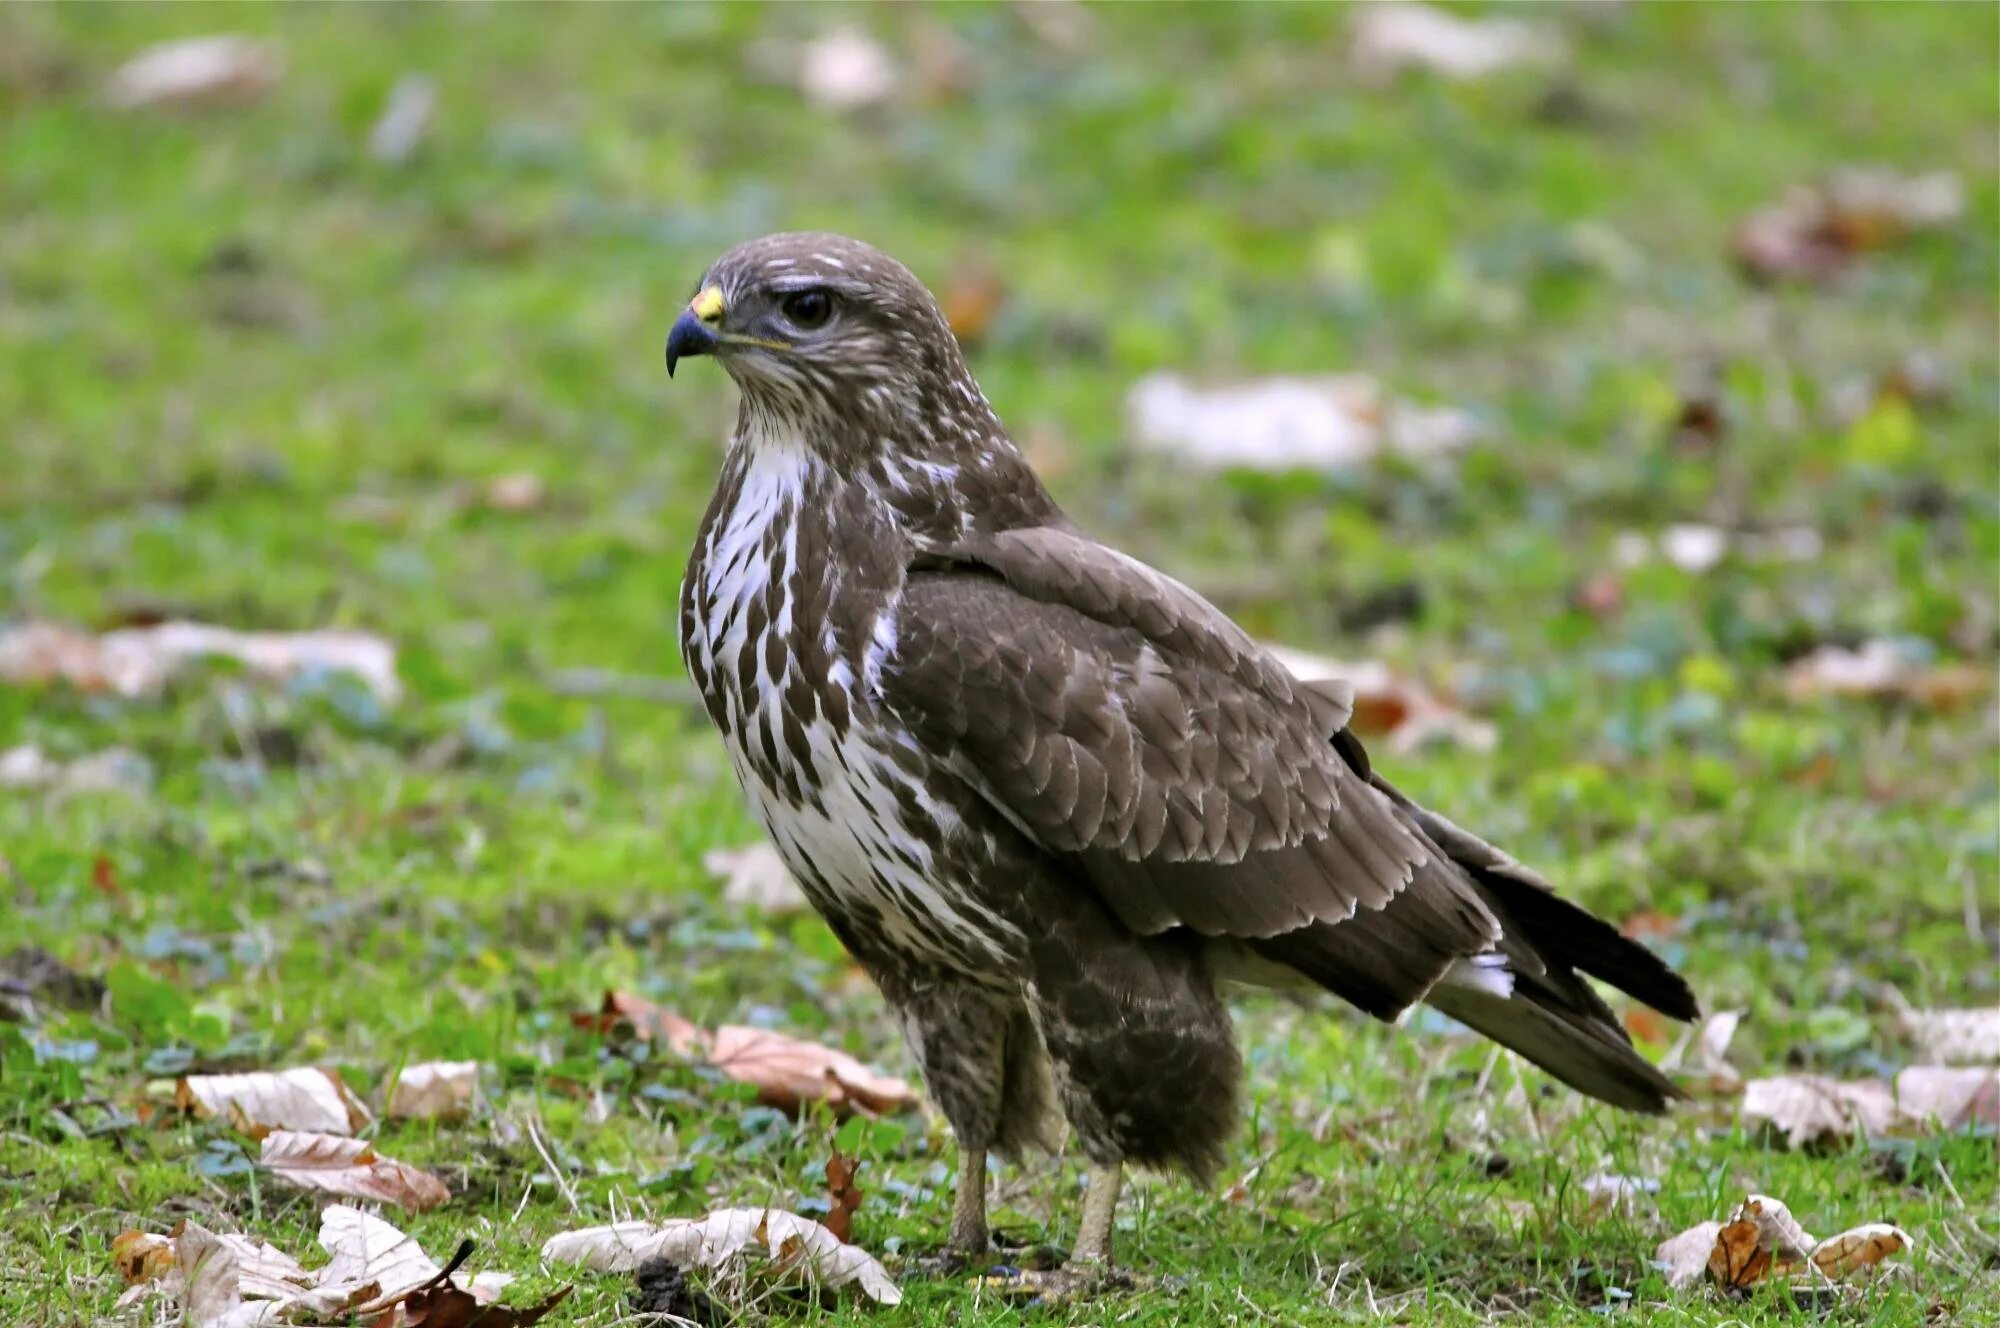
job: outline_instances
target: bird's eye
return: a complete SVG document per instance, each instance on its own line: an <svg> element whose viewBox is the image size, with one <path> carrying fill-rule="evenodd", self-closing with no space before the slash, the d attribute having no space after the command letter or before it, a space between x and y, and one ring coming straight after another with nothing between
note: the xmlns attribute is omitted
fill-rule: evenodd
<svg viewBox="0 0 2000 1328"><path fill-rule="evenodd" d="M801 330L811 330L823 326L832 314L832 300L827 292L820 290L807 290L788 295L782 303L781 308L786 319Z"/></svg>

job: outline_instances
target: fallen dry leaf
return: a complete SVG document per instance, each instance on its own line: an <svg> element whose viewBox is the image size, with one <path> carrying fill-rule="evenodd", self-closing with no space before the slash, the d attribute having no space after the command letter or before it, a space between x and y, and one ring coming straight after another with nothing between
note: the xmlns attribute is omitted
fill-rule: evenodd
<svg viewBox="0 0 2000 1328"><path fill-rule="evenodd" d="M1578 1187L1592 1210L1606 1212L1631 1212L1659 1192L1660 1184L1657 1180L1607 1173L1600 1173L1581 1180Z"/></svg>
<svg viewBox="0 0 2000 1328"><path fill-rule="evenodd" d="M477 1094L479 1066L477 1062L429 1062L402 1067L389 1093L385 1111L391 1119L447 1119L463 1117L471 1111Z"/></svg>
<svg viewBox="0 0 2000 1328"><path fill-rule="evenodd" d="M1476 751L1491 751L1498 741L1495 727L1466 715L1420 683L1397 676L1386 664L1376 661L1340 661L1268 643L1265 648L1301 681L1340 680L1353 690L1353 727L1358 734L1385 737L1391 752L1410 752L1434 742L1454 744Z"/></svg>
<svg viewBox="0 0 2000 1328"><path fill-rule="evenodd" d="M569 1297L573 1287L563 1286L533 1306L516 1308L494 1305L492 1295L481 1291L478 1277L467 1287L455 1283L454 1275L473 1250L473 1241L463 1240L449 1263L423 1284L355 1306L355 1314L374 1328L488 1328L524 1328L540 1321Z"/></svg>
<svg viewBox="0 0 2000 1328"><path fill-rule="evenodd" d="M828 110L849 111L885 102L896 92L901 74L893 57L881 43L858 29L842 26L826 33L797 49L795 79L802 94L815 105Z"/></svg>
<svg viewBox="0 0 2000 1328"><path fill-rule="evenodd" d="M1790 1277L1797 1287L1821 1286L1875 1270L1888 1257L1913 1247L1913 1239L1899 1228L1882 1223L1860 1226L1818 1242L1806 1232L1783 1202L1767 1195L1749 1195L1726 1222L1707 1221L1660 1243L1655 1252L1655 1264L1663 1269L1671 1287L1686 1288L1705 1275L1718 1286L1741 1293L1770 1277Z"/></svg>
<svg viewBox="0 0 2000 1328"><path fill-rule="evenodd" d="M203 1118L221 1117L241 1132L257 1139L276 1129L347 1135L369 1120L369 1112L334 1073L314 1067L298 1067L288 1070L226 1075L191 1075L175 1081L175 1104Z"/></svg>
<svg viewBox="0 0 2000 1328"><path fill-rule="evenodd" d="M723 897L726 902L776 915L801 911L808 906L808 901L774 846L766 840L736 849L716 849L704 854L702 861L705 870L723 881Z"/></svg>
<svg viewBox="0 0 2000 1328"><path fill-rule="evenodd" d="M829 1158L825 1170L830 1206L824 1226L844 1243L852 1241L851 1225L853 1212L858 1208L865 1194L855 1182L861 1164L859 1160L847 1157L836 1151Z"/></svg>
<svg viewBox="0 0 2000 1328"><path fill-rule="evenodd" d="M1737 1219L1720 1227L1706 1261L1706 1269L1711 1280L1718 1285L1731 1290L1746 1290L1763 1279L1770 1271L1772 1260L1771 1253L1761 1245L1757 1223L1753 1220Z"/></svg>
<svg viewBox="0 0 2000 1328"><path fill-rule="evenodd" d="M992 264L976 259L963 260L949 272L940 289L940 304L951 330L960 342L970 346L986 336L1007 297L1007 290L998 270Z"/></svg>
<svg viewBox="0 0 2000 1328"><path fill-rule="evenodd" d="M880 1114L912 1109L920 1099L905 1081L877 1073L844 1052L767 1030L727 1024L710 1032L638 996L608 991L599 1013L577 1016L577 1022L606 1031L620 1021L628 1022L640 1037L663 1041L677 1053L700 1058L736 1080L756 1086L761 1103L794 1112L806 1101L825 1101L839 1113Z"/></svg>
<svg viewBox="0 0 2000 1328"><path fill-rule="evenodd" d="M1882 170L1851 168L1833 173L1822 186L1792 188L1776 205L1753 214L1737 229L1732 246L1735 259L1747 275L1759 280L1827 281L1847 273L1864 256L1916 232L1939 229L1957 222L1966 211L1963 181L1948 171L1908 177Z"/></svg>
<svg viewBox="0 0 2000 1328"><path fill-rule="evenodd" d="M1923 1059L1951 1065L1965 1064L2000 1065L2000 1005L1992 1008L1931 1010L1906 1008L1897 1015L1901 1028Z"/></svg>
<svg viewBox="0 0 2000 1328"><path fill-rule="evenodd" d="M1356 11L1352 56L1358 70L1381 79L1411 67L1431 71L1452 79L1469 80L1516 66L1545 66L1560 63L1566 53L1560 34L1544 26L1512 18L1463 19L1425 4L1396 2L1365 5Z"/></svg>
<svg viewBox="0 0 2000 1328"><path fill-rule="evenodd" d="M165 1275L176 1264L175 1243L167 1236L128 1229L113 1239L110 1247L114 1265L129 1286L149 1282Z"/></svg>
<svg viewBox="0 0 2000 1328"><path fill-rule="evenodd" d="M397 82L391 90L382 112L370 130L367 149L372 158L386 164L398 164L406 160L415 152L429 128L437 105L437 88L434 79L424 75L406 75Z"/></svg>
<svg viewBox="0 0 2000 1328"><path fill-rule="evenodd" d="M0 752L0 788L47 790L62 796L117 792L139 794L149 790L153 782L153 764L129 747L116 746L65 762L47 757L39 745L30 743Z"/></svg>
<svg viewBox="0 0 2000 1328"><path fill-rule="evenodd" d="M1811 1250L1810 1260L1826 1277L1838 1280L1875 1267L1894 1254L1913 1248L1915 1240L1907 1233L1892 1224L1878 1223L1863 1225L1827 1238Z"/></svg>
<svg viewBox="0 0 2000 1328"><path fill-rule="evenodd" d="M319 1242L331 1257L324 1267L309 1271L284 1251L250 1236L212 1231L184 1221L169 1238L131 1232L114 1244L114 1259L125 1272L127 1257L143 1249L148 1260L162 1243L169 1251L169 1266L127 1292L120 1306L133 1304L137 1295L162 1294L182 1303L182 1320L196 1328L248 1328L269 1324L350 1324L386 1328L524 1328L542 1318L570 1292L566 1286L532 1308L506 1308L494 1303L511 1276L489 1272L464 1280L457 1271L473 1247L464 1241L449 1267L441 1269L411 1238L379 1218L346 1205L333 1204L322 1213Z"/></svg>
<svg viewBox="0 0 2000 1328"><path fill-rule="evenodd" d="M260 99L278 83L284 68L275 48L239 35L218 35L172 41L150 47L117 69L105 83L105 99L110 105L123 109L169 106L243 105Z"/></svg>
<svg viewBox="0 0 2000 1328"><path fill-rule="evenodd" d="M1784 692L1795 701L1823 698L1885 699L1909 701L1934 710L1953 710L1987 691L1990 681L1987 671L1971 665L1934 665L1904 644L1888 639L1872 639L1857 649L1826 644L1790 663L1784 676Z"/></svg>
<svg viewBox="0 0 2000 1328"><path fill-rule="evenodd" d="M1654 1262L1664 1270L1669 1285L1677 1289L1692 1285L1706 1275L1710 1257L1724 1224L1718 1221L1707 1221L1661 1242L1655 1250Z"/></svg>
<svg viewBox="0 0 2000 1328"><path fill-rule="evenodd" d="M31 622L0 631L0 683L61 682L85 691L107 692L124 697L152 697L189 666L211 656L235 660L255 676L280 681L308 673L352 673L387 703L401 695L392 645L363 631L327 630L296 633L244 632L192 622L170 621L152 625L118 629L97 635L57 623Z"/></svg>
<svg viewBox="0 0 2000 1328"><path fill-rule="evenodd" d="M378 1154L368 1142L338 1135L277 1130L263 1137L260 1163L280 1179L304 1187L352 1198L368 1199L423 1212L448 1200L451 1194L440 1179L423 1170Z"/></svg>
<svg viewBox="0 0 2000 1328"><path fill-rule="evenodd" d="M512 472L494 477L486 485L483 496L485 506L494 511L517 513L535 511L546 505L548 497L547 486L540 476L530 472Z"/></svg>
<svg viewBox="0 0 2000 1328"><path fill-rule="evenodd" d="M1878 1078L1844 1081L1813 1075L1792 1075L1752 1080L1746 1085L1741 1111L1746 1122L1767 1123L1783 1133L1790 1147L1843 1139L1858 1133L1867 1136L1937 1130L1953 1131L1977 1125L2000 1125L2000 1069L1985 1067L1913 1066L1900 1071L1893 1083Z"/></svg>
<svg viewBox="0 0 2000 1328"><path fill-rule="evenodd" d="M836 1238L824 1225L782 1210L741 1208L717 1210L699 1219L673 1219L659 1225L633 1221L558 1234L543 1245L540 1257L550 1262L576 1262L600 1272L629 1272L651 1259L664 1257L682 1268L699 1268L745 1283L761 1276L804 1281L827 1290L853 1285L876 1303L894 1305L901 1301L901 1291L876 1258Z"/></svg>
<svg viewBox="0 0 2000 1328"><path fill-rule="evenodd" d="M1450 407L1429 408L1390 397L1376 380L1360 375L1295 378L1279 377L1201 388L1176 374L1162 372L1141 379L1126 396L1127 422L1137 447L1209 468L1241 468L1266 471L1334 470L1355 466L1385 452L1423 459L1445 457L1484 435L1484 429L1471 417Z"/></svg>

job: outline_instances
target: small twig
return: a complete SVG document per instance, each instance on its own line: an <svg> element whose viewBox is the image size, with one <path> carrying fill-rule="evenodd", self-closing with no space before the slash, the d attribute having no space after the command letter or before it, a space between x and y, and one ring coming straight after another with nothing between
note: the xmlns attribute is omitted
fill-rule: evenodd
<svg viewBox="0 0 2000 1328"><path fill-rule="evenodd" d="M573 1214L581 1215L580 1205L574 1190L554 1160L551 1152L542 1138L537 1115L529 1115L524 1122L530 1142L548 1170L559 1191Z"/></svg>

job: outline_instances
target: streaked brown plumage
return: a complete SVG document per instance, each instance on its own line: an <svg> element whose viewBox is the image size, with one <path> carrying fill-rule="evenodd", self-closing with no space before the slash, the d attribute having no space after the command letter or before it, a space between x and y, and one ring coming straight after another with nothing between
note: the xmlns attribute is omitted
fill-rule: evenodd
<svg viewBox="0 0 2000 1328"><path fill-rule="evenodd" d="M1583 975L1594 976L1680 1019L1697 1014L1691 991L1667 966L1497 849L1403 797L1377 773L1348 727L1351 697L1342 685L1300 683L1225 615L1183 585L1087 537L1052 502L978 389L930 293L897 262L843 236L787 233L742 245L714 264L670 338L667 358L716 353L743 391L738 427L682 585L682 653L756 811L816 907L889 998L962 1149L953 1245L984 1249L984 1154L1050 1145L1064 1117L1095 1168L1074 1262L1106 1262L1119 1167L1126 1161L1211 1175L1235 1120L1240 1063L1218 981L1312 982L1385 1019L1426 1000L1608 1103L1661 1111L1676 1091L1633 1047Z"/></svg>

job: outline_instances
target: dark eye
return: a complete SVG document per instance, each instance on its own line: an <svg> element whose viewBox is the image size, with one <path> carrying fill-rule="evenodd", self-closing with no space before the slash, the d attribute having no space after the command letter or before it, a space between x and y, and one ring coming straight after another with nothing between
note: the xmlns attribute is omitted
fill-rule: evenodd
<svg viewBox="0 0 2000 1328"><path fill-rule="evenodd" d="M800 329L807 330L815 329L825 324L832 314L832 299L824 290L806 290L789 295L782 302L781 309L786 319Z"/></svg>

